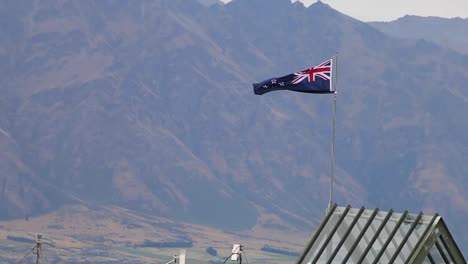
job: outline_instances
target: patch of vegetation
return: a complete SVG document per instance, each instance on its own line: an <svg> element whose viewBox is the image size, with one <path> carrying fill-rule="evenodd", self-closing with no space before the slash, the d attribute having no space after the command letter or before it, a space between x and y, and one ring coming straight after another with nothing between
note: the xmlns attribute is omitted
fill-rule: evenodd
<svg viewBox="0 0 468 264"><path fill-rule="evenodd" d="M21 237L11 236L7 236L7 239L13 241L23 243L35 243L36 241L32 239Z"/></svg>
<svg viewBox="0 0 468 264"><path fill-rule="evenodd" d="M144 241L144 242L140 244L136 244L135 247L140 247L159 248L189 248L193 247L193 242L191 241L183 241L163 242L159 242L147 240Z"/></svg>
<svg viewBox="0 0 468 264"><path fill-rule="evenodd" d="M147 252L140 250L132 248L116 248L117 251L120 251L128 253L133 255L146 257L151 258L160 259L167 259L168 257L169 256Z"/></svg>
<svg viewBox="0 0 468 264"><path fill-rule="evenodd" d="M216 256L214 257L218 256L217 250L216 249L212 247L208 247L206 250L207 253L212 256Z"/></svg>
<svg viewBox="0 0 468 264"><path fill-rule="evenodd" d="M132 222L127 220L124 220L120 222L121 224L126 226L129 229L138 229L143 228L143 226L137 223Z"/></svg>
<svg viewBox="0 0 468 264"><path fill-rule="evenodd" d="M64 229L64 226L59 224L55 225L49 225L47 226L49 230L50 229L55 229L60 230Z"/></svg>
<svg viewBox="0 0 468 264"><path fill-rule="evenodd" d="M301 254L300 253L286 250L274 248L269 246L270 245L265 245L260 249L263 251L278 254L295 257L297 257Z"/></svg>

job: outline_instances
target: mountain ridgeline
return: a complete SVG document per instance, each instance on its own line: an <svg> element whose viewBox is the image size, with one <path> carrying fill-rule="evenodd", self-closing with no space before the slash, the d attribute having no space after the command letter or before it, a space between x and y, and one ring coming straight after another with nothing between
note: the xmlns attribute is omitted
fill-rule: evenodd
<svg viewBox="0 0 468 264"><path fill-rule="evenodd" d="M47 212L69 203L117 205L185 221L230 229L248 229L255 226L311 231L321 219L328 201L332 106L332 96L279 92L255 97L250 84L270 77L283 75L315 65L339 52L338 77L336 203L387 209L440 212L453 230L462 230L468 213L468 161L468 123L464 121L468 112L468 57L424 40L403 40L391 37L320 2L307 7L285 0L235 0L228 4L204 5L195 0L121 1L108 0L56 1L3 0L0 6L0 72L0 112L0 217L15 218ZM468 241L468 235L455 232L455 238Z"/></svg>
<svg viewBox="0 0 468 264"><path fill-rule="evenodd" d="M450 48L461 53L468 54L468 18L451 18L429 17L405 16L394 21L386 22L370 22L369 24L387 34L395 37L407 39L413 39L417 38L432 41L443 47Z"/></svg>

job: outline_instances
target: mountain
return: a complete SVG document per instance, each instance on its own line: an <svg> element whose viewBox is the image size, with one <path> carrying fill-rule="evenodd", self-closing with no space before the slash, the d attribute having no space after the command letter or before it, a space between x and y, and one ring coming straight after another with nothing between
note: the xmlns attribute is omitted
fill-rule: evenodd
<svg viewBox="0 0 468 264"><path fill-rule="evenodd" d="M247 230L258 226L289 231L311 231L321 219L328 201L331 132L332 96L277 92L261 96L253 96L251 83L318 64L339 51L338 85L336 202L384 209L440 211L453 230L462 231L468 212L467 178L468 124L463 121L468 111L468 57L424 40L399 39L386 35L367 24L340 13L321 2L308 7L285 0L237 0L225 5L205 6L194 0L172 0L123 2L110 0L19 1L3 0L0 6L0 24L3 34L0 38L1 99L0 134L1 171L0 176L0 217L10 219L49 212L67 204L84 204L122 207L171 219L231 230ZM468 235L454 231L455 238L468 242Z"/></svg>
<svg viewBox="0 0 468 264"><path fill-rule="evenodd" d="M386 34L399 38L416 39L423 39L434 42L443 47L450 48L461 53L468 54L468 18L453 18L427 17L411 16L407 15L394 21L386 22L370 22L369 24Z"/></svg>

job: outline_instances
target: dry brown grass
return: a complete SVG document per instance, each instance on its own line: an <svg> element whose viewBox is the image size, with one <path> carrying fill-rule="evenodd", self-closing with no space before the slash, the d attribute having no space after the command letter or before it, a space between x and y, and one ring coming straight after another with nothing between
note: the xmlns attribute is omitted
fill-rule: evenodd
<svg viewBox="0 0 468 264"><path fill-rule="evenodd" d="M11 253L13 248L35 246L7 240L7 236L13 236L33 239L36 233L44 234L46 244L44 250L50 258L56 257L63 260L72 259L84 259L83 253L95 249L103 250L108 256L94 256L88 257L95 263L104 263L110 260L138 259L142 263L168 259L180 249L139 248L134 246L147 240L154 241L177 241L182 236L192 239L194 248L189 248L187 253L192 263L202 263L211 257L204 251L210 246L216 248L220 256L224 256L230 253L232 243L240 243L244 245L250 261L257 260L256 263L292 263L294 258L285 257L264 252L259 249L266 244L273 247L300 252L311 234L297 233L264 228L258 225L252 229L235 233L204 226L182 223L159 217L136 213L126 209L115 207L100 207L91 209L80 205L63 207L52 213L28 219L0 222L0 254L14 259L20 257L21 252Z"/></svg>

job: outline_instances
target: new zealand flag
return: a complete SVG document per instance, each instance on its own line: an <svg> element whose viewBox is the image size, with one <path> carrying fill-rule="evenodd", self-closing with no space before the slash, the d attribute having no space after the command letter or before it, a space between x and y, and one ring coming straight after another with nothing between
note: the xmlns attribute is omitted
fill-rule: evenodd
<svg viewBox="0 0 468 264"><path fill-rule="evenodd" d="M333 72L333 66L334 58L332 58L316 66L306 70L287 75L282 77L269 79L262 82L253 84L254 94L261 95L271 91L282 90L288 90L306 93L317 93L321 94L328 93L335 93L333 84L332 86Z"/></svg>

